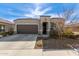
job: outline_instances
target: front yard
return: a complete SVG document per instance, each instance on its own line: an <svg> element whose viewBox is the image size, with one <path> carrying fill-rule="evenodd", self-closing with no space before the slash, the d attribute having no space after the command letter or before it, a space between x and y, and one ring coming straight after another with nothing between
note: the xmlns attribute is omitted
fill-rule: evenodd
<svg viewBox="0 0 79 59"><path fill-rule="evenodd" d="M46 40L43 40L43 48L46 49L70 49L71 47L67 45L71 44L69 45L74 45L79 44L79 40L77 39L70 39L66 38L62 39L63 40L50 38Z"/></svg>
<svg viewBox="0 0 79 59"><path fill-rule="evenodd" d="M64 38L62 40L53 38L46 38L48 39L40 38L42 39L38 38L36 42L35 48L39 48L48 49L70 49L72 48L68 45L71 44L69 45L74 45L79 44L79 39L76 39Z"/></svg>
<svg viewBox="0 0 79 59"><path fill-rule="evenodd" d="M35 49L42 49L43 47L43 38L41 37L37 37L37 39L35 45Z"/></svg>

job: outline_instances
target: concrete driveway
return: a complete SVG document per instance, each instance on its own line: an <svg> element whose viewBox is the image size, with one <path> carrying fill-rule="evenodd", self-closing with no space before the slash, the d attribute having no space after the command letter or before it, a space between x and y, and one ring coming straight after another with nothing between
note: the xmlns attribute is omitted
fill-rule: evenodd
<svg viewBox="0 0 79 59"><path fill-rule="evenodd" d="M9 36L1 38L0 39L0 57L1 55L4 56L76 56L78 55L74 52L72 51L74 50L48 50L38 49L34 49L35 44L37 37L37 35L33 34L35 35L31 34L27 35L28 34L17 34L15 35Z"/></svg>
<svg viewBox="0 0 79 59"><path fill-rule="evenodd" d="M1 38L0 39L0 50L17 50L30 49L30 48L33 49L34 48L37 37L37 35L35 34L17 34L15 35L9 36Z"/></svg>

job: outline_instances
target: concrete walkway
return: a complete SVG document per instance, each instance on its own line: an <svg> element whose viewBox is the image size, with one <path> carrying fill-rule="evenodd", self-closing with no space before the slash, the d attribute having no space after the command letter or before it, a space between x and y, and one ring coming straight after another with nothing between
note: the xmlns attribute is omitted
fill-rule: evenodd
<svg viewBox="0 0 79 59"><path fill-rule="evenodd" d="M78 56L78 53L76 51L70 50L47 50L43 52L43 56Z"/></svg>
<svg viewBox="0 0 79 59"><path fill-rule="evenodd" d="M78 53L72 50L54 50L48 51L44 51L41 49L28 49L24 50L0 50L0 57L1 55L4 56L79 56L76 54Z"/></svg>
<svg viewBox="0 0 79 59"><path fill-rule="evenodd" d="M42 56L42 49L27 49L25 50L0 50L0 56Z"/></svg>

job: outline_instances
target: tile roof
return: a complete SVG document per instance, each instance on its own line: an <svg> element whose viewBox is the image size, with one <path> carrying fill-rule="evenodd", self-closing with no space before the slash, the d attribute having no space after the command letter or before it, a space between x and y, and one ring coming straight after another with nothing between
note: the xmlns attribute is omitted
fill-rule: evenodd
<svg viewBox="0 0 79 59"><path fill-rule="evenodd" d="M10 24L15 24L13 22L6 20L5 20L1 18L0 17L0 22Z"/></svg>

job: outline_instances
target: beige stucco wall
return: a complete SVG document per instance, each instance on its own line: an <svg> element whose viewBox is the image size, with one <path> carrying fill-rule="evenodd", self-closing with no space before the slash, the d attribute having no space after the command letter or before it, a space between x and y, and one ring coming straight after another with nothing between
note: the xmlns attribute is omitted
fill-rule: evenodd
<svg viewBox="0 0 79 59"><path fill-rule="evenodd" d="M64 29L65 20L62 18L53 18L49 21L53 23L55 23L61 30L65 30Z"/></svg>
<svg viewBox="0 0 79 59"><path fill-rule="evenodd" d="M64 19L60 18L61 19L57 18L51 18L48 16L41 16L40 19L35 19L37 20L31 19L26 19L28 18L24 19L19 19L14 21L15 23L15 32L17 32L17 24L37 24L38 26L38 33L41 34L42 34L43 28L42 24L44 23L42 22L47 22L47 29L48 33L49 33L51 26L51 22L55 23L61 26L62 28L64 25L64 21L65 23Z"/></svg>
<svg viewBox="0 0 79 59"><path fill-rule="evenodd" d="M29 24L33 23L38 24L38 20L27 19L25 20L18 20L14 21L16 25L17 24L23 24L21 23L25 24L29 23L27 24L31 23Z"/></svg>
<svg viewBox="0 0 79 59"><path fill-rule="evenodd" d="M7 32L11 30L11 28L14 32L14 24L11 24L0 22L0 25L4 25L5 27L5 32Z"/></svg>
<svg viewBox="0 0 79 59"><path fill-rule="evenodd" d="M14 24L6 24L5 26L5 30L6 32L10 31L14 31Z"/></svg>
<svg viewBox="0 0 79 59"><path fill-rule="evenodd" d="M17 25L21 25L19 24L24 25L31 25L29 24L33 25L31 24L38 25L39 22L38 19L31 19L25 18L27 19L19 19L14 21L15 23L15 29L14 30L16 34L17 32Z"/></svg>
<svg viewBox="0 0 79 59"><path fill-rule="evenodd" d="M58 18L60 19L54 18L53 17L50 21L50 22L57 23L62 26L64 25L65 21L64 19Z"/></svg>
<svg viewBox="0 0 79 59"><path fill-rule="evenodd" d="M47 33L48 34L49 34L50 28L50 17L48 16L41 16L39 22L39 31L38 29L39 34L43 34L43 25L42 27L43 23L43 22L47 22L47 31L46 29Z"/></svg>
<svg viewBox="0 0 79 59"><path fill-rule="evenodd" d="M50 21L50 17L46 16L41 16L40 18L41 22L46 22Z"/></svg>

